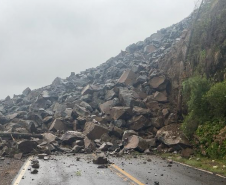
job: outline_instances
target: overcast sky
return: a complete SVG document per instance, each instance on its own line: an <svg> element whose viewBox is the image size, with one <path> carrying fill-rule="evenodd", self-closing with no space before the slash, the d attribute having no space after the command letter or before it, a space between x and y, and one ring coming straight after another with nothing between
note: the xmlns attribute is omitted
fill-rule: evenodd
<svg viewBox="0 0 226 185"><path fill-rule="evenodd" d="M120 51L125 49L128 45L144 39L160 29L171 25L178 22L189 15L194 8L194 0L0 0L0 99L4 99L7 95L20 94L27 87L34 89L50 84L56 77L66 78L72 71L78 73L86 68L95 67L104 62L111 57L117 55Z"/></svg>

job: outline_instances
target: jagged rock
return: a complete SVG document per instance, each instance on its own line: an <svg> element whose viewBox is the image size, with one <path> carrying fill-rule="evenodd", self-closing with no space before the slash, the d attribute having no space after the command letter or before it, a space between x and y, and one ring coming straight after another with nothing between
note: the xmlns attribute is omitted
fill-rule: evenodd
<svg viewBox="0 0 226 185"><path fill-rule="evenodd" d="M123 105L128 107L137 106L139 105L139 102L137 101L140 97L139 96L135 91L127 89L128 88L119 88L119 95L120 103L121 101Z"/></svg>
<svg viewBox="0 0 226 185"><path fill-rule="evenodd" d="M25 154L28 153L32 152L35 148L36 149L38 144L37 141L29 140L24 140L22 141L21 141L17 143L19 151L20 151Z"/></svg>
<svg viewBox="0 0 226 185"><path fill-rule="evenodd" d="M132 85L135 81L137 77L137 76L132 70L128 69L125 71L124 72L120 78L119 77L118 83L122 83L128 85Z"/></svg>
<svg viewBox="0 0 226 185"><path fill-rule="evenodd" d="M11 120L9 118L5 116L0 112L0 125L3 125L9 122Z"/></svg>
<svg viewBox="0 0 226 185"><path fill-rule="evenodd" d="M154 95L153 99L154 97L154 101L155 100L159 102L162 102L163 103L168 101L167 96L166 96L162 93L157 91Z"/></svg>
<svg viewBox="0 0 226 185"><path fill-rule="evenodd" d="M115 126L113 126L110 130L109 136L110 134L110 136L113 135L119 138L121 138L123 134L123 130Z"/></svg>
<svg viewBox="0 0 226 185"><path fill-rule="evenodd" d="M139 76L138 76L135 82L136 82L136 85L141 84L142 84L147 81L147 75L141 75Z"/></svg>
<svg viewBox="0 0 226 185"><path fill-rule="evenodd" d="M127 47L126 46L126 51L131 53L135 51L136 51L137 47L138 46L134 43L132 44Z"/></svg>
<svg viewBox="0 0 226 185"><path fill-rule="evenodd" d="M28 87L21 93L25 96L28 96L31 91L32 90Z"/></svg>
<svg viewBox="0 0 226 185"><path fill-rule="evenodd" d="M126 149L135 149L142 152L147 149L149 148L148 142L142 138L138 136L134 135L129 137L127 142L129 142L123 147Z"/></svg>
<svg viewBox="0 0 226 185"><path fill-rule="evenodd" d="M123 119L125 120L131 117L132 113L132 111L130 107L112 107L111 111L110 112L111 117L115 120Z"/></svg>
<svg viewBox="0 0 226 185"><path fill-rule="evenodd" d="M41 116L37 114L30 112L29 114L28 112L27 119L29 120L33 120L35 122L40 126L41 126L43 122Z"/></svg>
<svg viewBox="0 0 226 185"><path fill-rule="evenodd" d="M100 139L102 135L109 132L109 130L108 130L104 127L100 125L95 124L91 122L88 122L85 124L84 133L88 138L92 140L99 139Z"/></svg>
<svg viewBox="0 0 226 185"><path fill-rule="evenodd" d="M101 112L105 113L106 114L110 114L112 107L119 105L119 101L118 98L114 98L113 100L110 100L100 105Z"/></svg>
<svg viewBox="0 0 226 185"><path fill-rule="evenodd" d="M94 141L92 141L87 137L85 137L84 141L85 151L88 153L90 153L96 149L96 145L95 145Z"/></svg>
<svg viewBox="0 0 226 185"><path fill-rule="evenodd" d="M93 112L93 108L87 103L83 101L80 103L80 106L84 107L85 109L91 112Z"/></svg>
<svg viewBox="0 0 226 185"><path fill-rule="evenodd" d="M44 133L43 136L43 138L46 142L51 143L55 141L57 137L58 136L56 136L51 133Z"/></svg>
<svg viewBox="0 0 226 185"><path fill-rule="evenodd" d="M152 45L148 45L144 48L144 52L147 53L152 53L156 51L156 47Z"/></svg>
<svg viewBox="0 0 226 185"><path fill-rule="evenodd" d="M90 114L89 111L88 112L85 108L78 105L75 105L73 109L73 115L77 115L78 117L78 115L84 117L88 116Z"/></svg>
<svg viewBox="0 0 226 185"><path fill-rule="evenodd" d="M82 91L81 94L84 95L88 94L92 94L94 91L93 87L91 85L87 85Z"/></svg>
<svg viewBox="0 0 226 185"><path fill-rule="evenodd" d="M53 86L58 86L62 84L62 79L58 77L56 77L52 83Z"/></svg>
<svg viewBox="0 0 226 185"><path fill-rule="evenodd" d="M134 116L130 121L129 119L129 129L137 131L142 129L146 126L147 126L149 121L148 120L147 118L142 115L138 116Z"/></svg>
<svg viewBox="0 0 226 185"><path fill-rule="evenodd" d="M63 144L67 144L71 145L74 141L79 140L83 140L85 138L84 134L80 133L82 132L72 131L67 131L66 133L62 135L60 139L61 139Z"/></svg>
<svg viewBox="0 0 226 185"><path fill-rule="evenodd" d="M53 111L55 112L54 115L55 118L64 117L66 116L65 109L66 111L67 106L63 104L56 103L54 106Z"/></svg>
<svg viewBox="0 0 226 185"><path fill-rule="evenodd" d="M157 88L165 82L165 76L161 75L160 76L156 76L152 78L151 77L150 84L152 88Z"/></svg>
<svg viewBox="0 0 226 185"><path fill-rule="evenodd" d="M145 109L140 107L134 106L132 111L134 111L132 112L136 115L149 115L151 113L149 109Z"/></svg>
<svg viewBox="0 0 226 185"><path fill-rule="evenodd" d="M49 129L50 131L54 131L55 132L59 130L60 131L65 131L66 130L66 126L65 125L62 121L61 119L55 119L51 125Z"/></svg>
<svg viewBox="0 0 226 185"><path fill-rule="evenodd" d="M110 89L112 90L109 90L106 92L105 99L106 100L108 101L114 98L116 98L117 95L114 89Z"/></svg>
<svg viewBox="0 0 226 185"><path fill-rule="evenodd" d="M160 141L164 143L164 144L169 146L174 145L181 145L190 146L190 144L188 140L184 134L183 133L181 129L179 124L172 124L164 127L157 131L156 138Z"/></svg>
<svg viewBox="0 0 226 185"><path fill-rule="evenodd" d="M10 101L11 100L10 96L7 96L5 99L5 101Z"/></svg>

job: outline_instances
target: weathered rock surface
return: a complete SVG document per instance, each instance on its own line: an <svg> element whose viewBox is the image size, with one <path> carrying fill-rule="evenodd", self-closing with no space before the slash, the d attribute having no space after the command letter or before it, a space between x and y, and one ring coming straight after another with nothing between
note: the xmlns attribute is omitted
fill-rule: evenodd
<svg viewBox="0 0 226 185"><path fill-rule="evenodd" d="M99 139L100 139L102 135L109 132L109 130L108 130L102 126L95 124L91 122L87 122L85 125L84 132L85 136L86 134L88 138L92 140Z"/></svg>
<svg viewBox="0 0 226 185"><path fill-rule="evenodd" d="M164 143L164 144L169 146L174 145L180 144L181 145L190 146L190 144L188 140L184 134L183 133L180 127L180 124L173 124L166 126L157 131L156 138L160 141Z"/></svg>
<svg viewBox="0 0 226 185"><path fill-rule="evenodd" d="M71 145L74 141L79 140L83 140L85 137L85 135L80 132L74 131L68 131L62 135L60 139L61 139L64 144L68 144Z"/></svg>
<svg viewBox="0 0 226 185"><path fill-rule="evenodd" d="M143 151L142 152L148 148L149 148L148 142L142 138L138 136L134 135L132 137L131 135L128 139L128 143L127 143L124 148L127 149L135 149L139 151Z"/></svg>

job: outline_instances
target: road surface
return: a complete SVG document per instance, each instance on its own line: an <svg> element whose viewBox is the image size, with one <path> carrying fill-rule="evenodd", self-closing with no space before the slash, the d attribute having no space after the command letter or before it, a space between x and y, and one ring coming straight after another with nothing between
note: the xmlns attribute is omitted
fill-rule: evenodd
<svg viewBox="0 0 226 185"><path fill-rule="evenodd" d="M147 156L136 158L129 157L117 158L110 158L110 161L114 163L107 168L98 168L98 165L92 164L92 155L78 155L74 156L53 156L48 160L43 160L39 159L40 168L38 170L38 174L31 174L30 159L26 162L15 179L12 185L146 185L211 185L226 185L226 179L217 176L175 163L171 165L165 160L163 160L155 156Z"/></svg>

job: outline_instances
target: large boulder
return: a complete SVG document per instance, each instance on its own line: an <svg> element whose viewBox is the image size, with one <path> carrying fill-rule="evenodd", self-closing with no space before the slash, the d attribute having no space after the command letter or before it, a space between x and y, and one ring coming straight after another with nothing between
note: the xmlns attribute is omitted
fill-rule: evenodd
<svg viewBox="0 0 226 185"><path fill-rule="evenodd" d="M131 117L132 113L132 111L130 107L112 107L111 111L110 112L111 117L115 120L123 119L125 120Z"/></svg>
<svg viewBox="0 0 226 185"><path fill-rule="evenodd" d="M147 45L146 47L145 45L144 52L147 53L152 53L156 51L156 47L153 45Z"/></svg>
<svg viewBox="0 0 226 185"><path fill-rule="evenodd" d="M100 139L102 135L109 132L109 130L102 126L91 122L88 122L85 124L84 133L88 138L92 140L99 139Z"/></svg>
<svg viewBox="0 0 226 185"><path fill-rule="evenodd" d="M131 136L128 139L127 144L123 147L126 149L134 149L142 152L150 147L149 146L149 145L147 141L140 137L135 135Z"/></svg>
<svg viewBox="0 0 226 185"><path fill-rule="evenodd" d="M32 120L38 124L40 127L43 123L42 118L40 115L30 112L29 114L28 112L27 118L28 120Z"/></svg>
<svg viewBox="0 0 226 185"><path fill-rule="evenodd" d="M5 116L0 112L0 125L2 125L7 123L11 120L9 118Z"/></svg>
<svg viewBox="0 0 226 185"><path fill-rule="evenodd" d="M136 115L148 115L152 112L148 109L143 108L136 106L134 106L132 112Z"/></svg>
<svg viewBox="0 0 226 185"><path fill-rule="evenodd" d="M86 108L85 108L81 106L77 105L75 105L73 109L73 115L79 116L86 117L91 114L89 112Z"/></svg>
<svg viewBox="0 0 226 185"><path fill-rule="evenodd" d="M153 97L155 98L153 99L159 102L164 103L168 101L168 99L166 95L165 95L161 92L157 92L159 91L155 92Z"/></svg>
<svg viewBox="0 0 226 185"><path fill-rule="evenodd" d="M83 89L81 93L82 95L91 94L95 91L94 90L93 88L90 84L85 87Z"/></svg>
<svg viewBox="0 0 226 185"><path fill-rule="evenodd" d="M105 96L105 100L107 100L107 101L112 99L116 97L117 95L117 94L114 89L109 90L107 91Z"/></svg>
<svg viewBox="0 0 226 185"><path fill-rule="evenodd" d="M62 135L60 139L61 139L63 144L67 144L71 145L74 141L79 140L83 140L85 137L83 133L76 131L68 131Z"/></svg>
<svg viewBox="0 0 226 185"><path fill-rule="evenodd" d="M66 115L65 111L67 107L66 105L57 103L54 105L53 112L54 110L54 117L56 118L61 117L65 117Z"/></svg>
<svg viewBox="0 0 226 185"><path fill-rule="evenodd" d="M32 90L28 87L21 93L25 96L28 96L31 91Z"/></svg>
<svg viewBox="0 0 226 185"><path fill-rule="evenodd" d="M128 69L125 71L124 72L121 76L118 81L118 83L122 83L126 85L132 85L135 81L137 77L137 76L132 70Z"/></svg>
<svg viewBox="0 0 226 185"><path fill-rule="evenodd" d="M56 136L51 133L45 133L43 134L43 138L47 143L51 143L54 142L57 138L57 136Z"/></svg>
<svg viewBox="0 0 226 185"><path fill-rule="evenodd" d="M61 119L55 119L49 128L50 131L55 131L53 132L60 131L65 131L66 130L66 126Z"/></svg>
<svg viewBox="0 0 226 185"><path fill-rule="evenodd" d="M179 124L172 124L164 127L157 131L156 138L160 141L166 145L170 146L175 145L181 145L190 146L189 140L187 138L183 133L181 129L181 125Z"/></svg>
<svg viewBox="0 0 226 185"><path fill-rule="evenodd" d="M104 103L99 105L100 108L102 113L109 114L110 114L112 106L113 107L119 105L119 101L118 98L114 98L113 100L110 100Z"/></svg>
<svg viewBox="0 0 226 185"><path fill-rule="evenodd" d="M165 76L161 75L160 76L156 76L152 78L151 78L150 82L150 86L153 88L158 88L159 86L165 82Z"/></svg>
<svg viewBox="0 0 226 185"><path fill-rule="evenodd" d="M95 145L94 141L91 140L87 137L85 137L84 142L85 150L87 153L91 153L92 151L96 150L96 143Z"/></svg>
<svg viewBox="0 0 226 185"><path fill-rule="evenodd" d="M140 98L138 94L133 90L129 90L128 88L119 88L119 98L122 105L129 107L135 106L139 106L140 104L139 100Z"/></svg>
<svg viewBox="0 0 226 185"><path fill-rule="evenodd" d="M22 141L21 141L17 143L19 151L21 151L23 153L29 153L33 151L35 149L36 149L38 144L37 141L29 140L24 140Z"/></svg>
<svg viewBox="0 0 226 185"><path fill-rule="evenodd" d="M147 126L149 121L148 120L145 116L141 115L139 116L135 116L130 120L129 121L129 129L137 131L142 129Z"/></svg>

